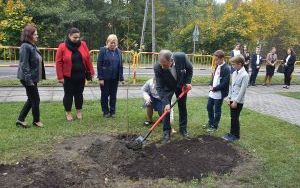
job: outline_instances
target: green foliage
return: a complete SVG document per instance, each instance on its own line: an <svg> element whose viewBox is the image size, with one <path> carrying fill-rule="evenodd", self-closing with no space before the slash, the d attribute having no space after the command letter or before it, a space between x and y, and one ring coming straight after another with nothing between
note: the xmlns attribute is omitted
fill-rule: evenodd
<svg viewBox="0 0 300 188"><path fill-rule="evenodd" d="M2 0L0 0L0 44L5 45L18 45L21 31L25 25L32 22L32 17L28 14L26 12L26 8L24 4L21 0L7 0L9 1L5 2Z"/></svg>
<svg viewBox="0 0 300 188"><path fill-rule="evenodd" d="M281 3L271 0L256 0L243 2L234 0L227 2L225 5L207 4L205 10L206 14L200 15L196 18L189 21L182 27L175 29L174 39L179 41L173 41L173 44L184 46L183 50L191 53L192 49L191 34L195 24L199 25L201 30L200 41L200 50L211 53L217 49L223 49L227 51L231 50L236 42L241 42L248 45L253 48L259 43L263 45L263 49L265 53L269 51L270 47L279 45L282 49L299 44L299 18L296 22L297 13L292 11L294 14L286 13L291 10L296 10L295 6L293 7L286 3ZM200 10L202 6L198 6L195 10Z"/></svg>
<svg viewBox="0 0 300 188"><path fill-rule="evenodd" d="M263 53L267 53L272 46L277 46L281 59L288 46L297 46L300 42L300 16L297 9L300 5L300 1L262 0L243 1L239 0L229 0L224 4L218 4L213 0L155 0L156 14L156 33L157 51L164 48L191 53L193 50L192 33L196 24L200 27L200 41L196 43L196 53L211 53L217 49L231 50L236 42L240 42L249 46L251 51L258 44L262 45ZM145 4L145 0L63 0L59 1L51 0L10 0L6 1L0 0L0 43L7 45L16 45L22 28L28 22L35 22L40 33L39 46L55 47L66 38L67 30L71 27L78 27L81 31L82 38L87 41L89 47L94 49L104 45L108 35L112 33L118 35L120 48L124 50L138 49L141 33ZM145 51L151 51L151 3L150 3L145 35Z"/></svg>

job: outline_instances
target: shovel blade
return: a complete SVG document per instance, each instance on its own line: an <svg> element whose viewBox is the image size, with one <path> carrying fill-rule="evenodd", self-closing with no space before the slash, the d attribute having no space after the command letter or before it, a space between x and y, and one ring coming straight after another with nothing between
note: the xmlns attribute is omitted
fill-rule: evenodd
<svg viewBox="0 0 300 188"><path fill-rule="evenodd" d="M136 138L135 141L138 142L144 143L145 141L144 137L142 136L140 136Z"/></svg>
<svg viewBox="0 0 300 188"><path fill-rule="evenodd" d="M144 137L140 136L138 137L133 141L130 142L126 144L126 147L129 149L135 150L139 150L142 149L145 142L145 141Z"/></svg>

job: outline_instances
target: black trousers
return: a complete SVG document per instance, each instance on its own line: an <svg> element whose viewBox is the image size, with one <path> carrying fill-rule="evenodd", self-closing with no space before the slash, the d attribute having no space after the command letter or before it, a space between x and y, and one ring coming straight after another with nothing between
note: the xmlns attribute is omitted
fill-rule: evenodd
<svg viewBox="0 0 300 188"><path fill-rule="evenodd" d="M67 112L71 111L73 102L73 99L74 97L75 107L77 110L81 110L82 109L83 101L83 94L85 83L85 79L74 79L65 77L64 80L64 86L63 84L64 92L63 103L64 107Z"/></svg>
<svg viewBox="0 0 300 188"><path fill-rule="evenodd" d="M40 102L39 91L38 93L37 83L34 83L34 86L29 86L25 85L25 81L22 80L20 81L25 88L26 90L26 94L28 98L23 107L19 115L18 120L22 121L26 121L25 120L30 110L32 108L33 122L39 122L40 120L40 111L39 106Z"/></svg>
<svg viewBox="0 0 300 188"><path fill-rule="evenodd" d="M249 72L249 64L246 65L245 63L244 67L247 73Z"/></svg>
<svg viewBox="0 0 300 188"><path fill-rule="evenodd" d="M187 127L187 110L186 106L187 96L186 94L185 96L181 98L178 102L179 118L179 122L180 132L186 131ZM170 113L164 118L163 123L164 124L163 129L164 131L169 130L171 130L170 121ZM176 97L178 98L181 93L181 89L177 89L175 92ZM169 100L171 104L171 102L172 96ZM163 108L165 107L164 105Z"/></svg>
<svg viewBox="0 0 300 188"><path fill-rule="evenodd" d="M238 103L237 104L237 108L233 109L234 108L230 108L231 116L231 126L230 133L238 138L240 138L240 124L239 120L240 112L242 111L243 105L244 104ZM232 103L231 101L230 104Z"/></svg>
<svg viewBox="0 0 300 188"><path fill-rule="evenodd" d="M256 79L259 71L259 69L255 68L256 69L252 69L251 76L250 75L250 80L249 84L252 85L256 83Z"/></svg>
<svg viewBox="0 0 300 188"><path fill-rule="evenodd" d="M103 113L104 114L115 114L116 110L116 103L118 84L119 80L115 80L111 79L113 80L104 80L104 86L100 85L101 93L101 100L100 100ZM108 106L109 103L109 108Z"/></svg>
<svg viewBox="0 0 300 188"><path fill-rule="evenodd" d="M294 70L294 67L285 67L284 76L284 83L285 85L290 86L291 80L291 76Z"/></svg>

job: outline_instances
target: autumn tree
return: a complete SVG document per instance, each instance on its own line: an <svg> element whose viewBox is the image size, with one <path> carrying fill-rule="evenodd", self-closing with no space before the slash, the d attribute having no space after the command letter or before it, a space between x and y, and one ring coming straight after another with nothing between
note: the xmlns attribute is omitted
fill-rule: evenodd
<svg viewBox="0 0 300 188"><path fill-rule="evenodd" d="M32 17L26 13L26 8L24 4L23 4L21 0L9 0L6 2L0 0L0 44L5 45L18 45L20 40L20 34L22 30L25 25L32 22Z"/></svg>

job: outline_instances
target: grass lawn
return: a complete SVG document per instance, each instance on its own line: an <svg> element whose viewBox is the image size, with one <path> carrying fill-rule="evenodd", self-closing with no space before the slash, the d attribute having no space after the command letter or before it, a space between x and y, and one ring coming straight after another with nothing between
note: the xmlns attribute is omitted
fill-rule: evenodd
<svg viewBox="0 0 300 188"><path fill-rule="evenodd" d="M192 84L195 85L208 85L210 81L210 76L200 76L194 75L192 80ZM5 80L1 79L0 82L0 87L18 86L22 86L21 85L18 79L11 80ZM49 80L44 80L38 84L41 86L60 86L62 85L58 83L56 79L47 79ZM277 75L273 77L272 82L273 84L278 85L283 85L283 81L284 79L283 75ZM151 77L147 76L138 76L136 79L135 85L142 85ZM294 76L291 82L292 85L300 85L300 77L299 77ZM264 76L259 75L257 78L257 84L263 84L264 82ZM90 86L98 86L98 82L97 79L92 80L94 81L88 82L89 87ZM129 82L129 84L134 85L132 77L125 81L127 82L125 83Z"/></svg>
<svg viewBox="0 0 300 188"><path fill-rule="evenodd" d="M117 104L117 117L114 119L103 119L99 101L85 101L83 114L84 118L82 122L76 121L69 123L65 119L62 103L52 102L41 102L41 118L46 127L42 129L33 128L27 129L16 128L14 124L18 113L23 103L0 103L1 122L0 123L0 163L12 163L20 160L26 157L37 158L43 157L50 153L54 145L66 138L78 135L86 135L98 133L126 133L128 129L130 133L145 134L146 128L142 126L145 116L145 110L141 110L141 99L133 99L128 101L129 107L128 112L130 117L127 126L126 111L126 100L119 100ZM300 187L300 127L288 123L269 116L266 116L243 108L241 116L241 140L233 144L244 149L257 159L257 169L250 176L239 178L228 175L226 178L237 181L248 187ZM188 98L189 127L190 133L195 136L205 134L201 126L207 122L206 102L206 98ZM217 182L213 175L198 181L193 181L182 184L177 184L185 187L215 187ZM227 105L223 104L223 114L220 130L214 135L222 136L229 131L230 118ZM163 128L159 127L150 137L150 140L160 140ZM175 124L178 125L177 106L175 109ZM32 122L31 113L26 122Z"/></svg>
<svg viewBox="0 0 300 188"><path fill-rule="evenodd" d="M300 99L300 92L281 92L278 94L285 96L297 99Z"/></svg>

